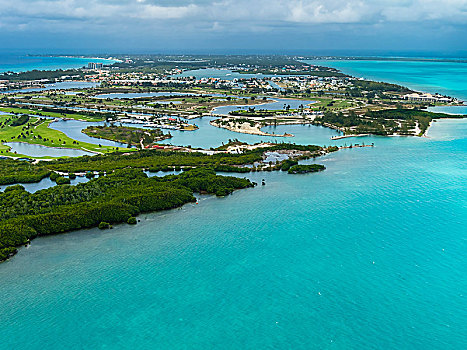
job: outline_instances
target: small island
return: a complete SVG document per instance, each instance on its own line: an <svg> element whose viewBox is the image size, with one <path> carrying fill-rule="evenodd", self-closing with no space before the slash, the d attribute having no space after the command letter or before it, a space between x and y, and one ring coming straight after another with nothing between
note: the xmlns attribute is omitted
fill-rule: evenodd
<svg viewBox="0 0 467 350"><path fill-rule="evenodd" d="M289 174L301 174L317 172L322 171L326 169L324 165L317 164L305 165L297 165L299 164L292 166L288 171Z"/></svg>
<svg viewBox="0 0 467 350"><path fill-rule="evenodd" d="M134 145L141 148L146 148L155 143L172 137L173 136L169 133L164 134L160 129L147 129L132 127L109 125L111 126L89 126L81 131L91 137L92 137L125 143L130 147Z"/></svg>

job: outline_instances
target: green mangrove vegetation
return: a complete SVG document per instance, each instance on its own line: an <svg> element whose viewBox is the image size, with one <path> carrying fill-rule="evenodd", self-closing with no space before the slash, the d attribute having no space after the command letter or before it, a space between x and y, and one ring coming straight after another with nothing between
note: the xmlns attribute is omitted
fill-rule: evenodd
<svg viewBox="0 0 467 350"><path fill-rule="evenodd" d="M35 165L25 161L19 161L11 159L0 159L0 185L6 185L18 183L31 183L38 182L52 173L44 164Z"/></svg>
<svg viewBox="0 0 467 350"><path fill-rule="evenodd" d="M324 165L316 164L313 164L309 165L294 165L289 168L288 171L289 174L302 174L322 171L326 169Z"/></svg>
<svg viewBox="0 0 467 350"><path fill-rule="evenodd" d="M99 226L103 223L113 224L127 222L134 225L134 217L140 213L171 209L195 201L194 192L214 194L218 196L225 196L237 189L252 187L253 183L246 179L216 175L213 169L192 169L179 175L170 175L162 178L154 177L150 178L140 169L121 169L107 175L73 186L64 184L32 193L25 191L24 187L19 185L10 186L0 193L0 260L6 259L16 252L16 247L27 243L32 239L38 236L56 234L79 229Z"/></svg>
<svg viewBox="0 0 467 350"><path fill-rule="evenodd" d="M296 150L315 154L323 150L322 147L313 145L302 145L288 144L284 143L275 145L248 150L240 154L222 153L216 153L212 155L205 154L194 150L191 152L185 152L166 150L141 150L129 153L116 152L104 155L86 156L74 158L58 159L53 161L47 162L47 167L52 170L69 173L83 172L88 171L108 171L130 167L135 168L142 168L146 169L153 168L172 167L212 167L222 165L244 165L262 161L264 152L276 150Z"/></svg>
<svg viewBox="0 0 467 350"><path fill-rule="evenodd" d="M5 80L13 81L36 80L44 80L42 79L50 80L54 80L66 75L71 75L77 78L81 78L84 76L84 72L80 70L72 69L64 70L60 69L58 70L34 70L23 72L14 73L12 72L8 72L0 74L0 80L7 79Z"/></svg>
<svg viewBox="0 0 467 350"><path fill-rule="evenodd" d="M416 135L420 136L424 134L432 120L444 118L464 118L464 115L453 115L442 113L436 113L417 109L413 109L395 108L397 109L373 110L368 110L362 113L358 113L351 111L345 114L341 112L336 113L329 111L325 112L323 116L315 118L314 123L334 127L342 130L346 134L364 134L387 135L399 134L400 135Z"/></svg>
<svg viewBox="0 0 467 350"><path fill-rule="evenodd" d="M159 129L144 129L140 128L110 125L111 126L89 126L81 131L89 136L97 138L110 140L128 144L128 146L135 145L139 147L142 145L149 145L172 137L169 133L165 134Z"/></svg>

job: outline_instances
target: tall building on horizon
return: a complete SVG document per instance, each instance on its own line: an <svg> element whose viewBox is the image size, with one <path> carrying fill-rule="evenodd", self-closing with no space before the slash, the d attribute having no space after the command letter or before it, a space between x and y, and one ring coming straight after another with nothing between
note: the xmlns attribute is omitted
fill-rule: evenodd
<svg viewBox="0 0 467 350"><path fill-rule="evenodd" d="M88 65L88 69L102 69L103 67L103 63L97 62L89 62Z"/></svg>

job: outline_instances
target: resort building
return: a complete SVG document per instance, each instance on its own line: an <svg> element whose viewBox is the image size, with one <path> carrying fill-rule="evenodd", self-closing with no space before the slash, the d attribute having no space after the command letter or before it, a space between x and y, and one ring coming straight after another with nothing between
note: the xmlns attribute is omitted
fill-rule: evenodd
<svg viewBox="0 0 467 350"><path fill-rule="evenodd" d="M440 96L442 95L433 95L429 93L410 93L412 94L407 94L403 96L403 98L409 101L422 102L451 102L452 100L451 98Z"/></svg>

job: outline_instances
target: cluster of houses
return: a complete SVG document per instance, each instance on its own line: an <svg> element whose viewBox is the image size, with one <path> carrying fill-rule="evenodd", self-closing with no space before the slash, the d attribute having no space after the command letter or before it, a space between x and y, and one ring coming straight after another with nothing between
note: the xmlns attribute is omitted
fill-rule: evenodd
<svg viewBox="0 0 467 350"><path fill-rule="evenodd" d="M36 88L42 87L46 84L52 82L47 79L42 79L42 80L20 81L18 81L0 80L0 91L13 90L21 89Z"/></svg>
<svg viewBox="0 0 467 350"><path fill-rule="evenodd" d="M5 91L27 89L37 88L41 88L48 84L52 84L58 82L70 81L75 80L81 79L81 75L65 75L55 79L49 79L27 80L12 81L8 80L0 80L0 91Z"/></svg>

